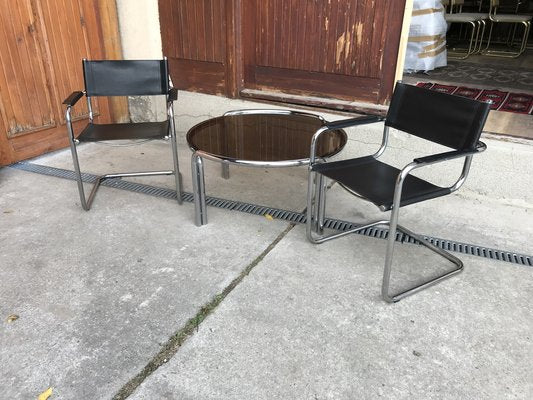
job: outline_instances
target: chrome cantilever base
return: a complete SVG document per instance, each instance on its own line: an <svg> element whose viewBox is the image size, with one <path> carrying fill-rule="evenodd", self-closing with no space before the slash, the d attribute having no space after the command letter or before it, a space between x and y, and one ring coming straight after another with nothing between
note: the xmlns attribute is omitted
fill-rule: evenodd
<svg viewBox="0 0 533 400"><path fill-rule="evenodd" d="M151 172L125 173L119 173L109 174L98 176L92 188L88 198L85 200L84 190L80 191L80 198L83 210L89 211L97 191L99 188L102 182L108 179L127 177L146 176L174 175L174 171L153 171ZM76 174L77 179L78 183L78 188L82 183L81 178L81 174ZM181 204L182 202L181 195L178 195L178 203ZM180 175L180 183L181 181L181 173ZM179 193L182 193L181 189Z"/></svg>
<svg viewBox="0 0 533 400"><path fill-rule="evenodd" d="M387 246L381 292L382 298L389 303L394 303L406 297L438 283L448 278L461 272L464 268L462 261L448 252L434 245L421 236L404 227L397 224L399 212L399 207L393 208L389 220L380 220L367 223L347 231L339 232L327 235L323 235L325 200L325 180L322 175L311 173L316 176L316 181L310 175L309 182L306 228L306 234L309 241L313 243L318 244L367 229L376 226L388 226L389 230L387 238ZM392 262L397 230L402 232L415 239L422 245L443 257L452 263L456 267L451 270L432 279L425 281L400 292L395 294L390 294L390 279L392 267Z"/></svg>
<svg viewBox="0 0 533 400"><path fill-rule="evenodd" d="M419 243L450 261L457 267L428 281L423 282L405 290L395 294L390 294L390 279L394 244L396 240L396 232L389 231L387 238L388 242L381 293L384 300L390 303L394 303L406 297L438 283L448 278L461 272L464 267L462 261L448 252L437 247L419 235L416 234L404 227L397 225L397 229L417 240ZM361 231L374 226L390 226L390 221L382 221L384 220L367 223L351 230L333 234L328 236L307 236L311 242L318 244L353 233Z"/></svg>
<svg viewBox="0 0 533 400"><path fill-rule="evenodd" d="M182 195L183 191L182 186L182 177L177 165L177 157L174 157L175 170L155 171L138 172L105 174L98 177L92 188L88 198L86 200L83 183L75 141L74 141L69 134L70 142L70 146L79 193L81 205L85 211L89 211L97 191L103 181L107 179L127 177L144 176L175 175L177 200L179 204L182 204Z"/></svg>

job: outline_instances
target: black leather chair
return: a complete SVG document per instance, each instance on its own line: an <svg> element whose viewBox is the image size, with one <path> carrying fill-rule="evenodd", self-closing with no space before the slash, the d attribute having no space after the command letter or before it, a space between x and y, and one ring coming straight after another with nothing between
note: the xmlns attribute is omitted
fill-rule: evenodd
<svg viewBox="0 0 533 400"><path fill-rule="evenodd" d="M471 165L473 155L485 150L486 146L479 139L490 109L489 104L465 98L398 83L394 92L385 122L382 144L376 153L369 156L326 163L316 157L317 142L321 134L330 131L373 121L371 117L365 117L331 122L316 132L312 140L309 171L306 236L312 243L320 243L378 225L388 226L388 240L382 286L382 295L385 301L394 302L460 272L464 265L459 259L398 224L399 211L401 207L443 196L454 192L465 182ZM453 270L394 295L389 293L389 286L393 253L397 229L417 240L423 245L444 257L455 265ZM334 180L351 193L373 203L382 211L391 211L390 219L371 222L347 231L324 235L326 177ZM452 151L416 158L400 170L379 160L387 147L390 128L394 128L426 140L448 147ZM412 175L412 170L457 158L464 158L462 173L452 186L441 187Z"/></svg>
<svg viewBox="0 0 533 400"><path fill-rule="evenodd" d="M82 60L85 85L85 90L73 92L63 103L66 107L66 123L77 181L80 198L83 209L89 210L97 190L104 179L124 177L164 175L174 175L178 203L182 202L181 177L179 171L175 125L173 115L173 101L177 99L177 90L171 87L169 79L168 62L163 60ZM105 174L97 178L87 201L85 196L77 151L77 144L81 142L92 142L118 140L136 140L169 139L172 148L173 170ZM167 119L163 121L151 122L98 124L93 121L93 113L91 103L91 96L156 96L166 96L167 108ZM89 114L89 122L76 139L73 129L71 117L71 108L85 95L87 99Z"/></svg>

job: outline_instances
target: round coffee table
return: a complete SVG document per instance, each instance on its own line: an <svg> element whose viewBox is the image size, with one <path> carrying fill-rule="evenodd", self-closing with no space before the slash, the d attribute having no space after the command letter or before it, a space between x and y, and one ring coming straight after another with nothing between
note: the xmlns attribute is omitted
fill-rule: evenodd
<svg viewBox="0 0 533 400"><path fill-rule="evenodd" d="M311 140L316 131L323 127L328 122L319 116L313 114L286 110L239 110L226 113L222 116L204 121L191 128L187 134L187 142L192 151L192 177L195 208L195 223L199 226L206 224L207 220L203 158L223 163L223 176L229 177L228 167L230 164L257 167L286 167L307 165L309 160ZM317 155L323 159L337 154L346 144L347 136L343 130L336 130L323 133L317 145Z"/></svg>

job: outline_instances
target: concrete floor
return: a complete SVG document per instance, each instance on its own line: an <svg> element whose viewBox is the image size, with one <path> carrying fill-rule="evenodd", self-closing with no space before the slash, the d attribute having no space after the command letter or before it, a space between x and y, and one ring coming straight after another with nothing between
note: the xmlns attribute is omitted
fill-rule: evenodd
<svg viewBox="0 0 533 400"><path fill-rule="evenodd" d="M533 294L533 268L460 254L466 266L463 274L395 304L385 304L379 296L385 241L356 235L317 246L306 241L302 225L209 207L209 224L198 229L193 223L193 204L102 187L90 212L80 209L75 182L7 168L0 169L0 300L0 399L31 399L52 386L52 399L360 399L530 399L533 395L533 312L529 304ZM533 209L526 185L524 197L502 178L502 185L482 191L474 182L456 194L403 209L400 217L406 226L439 237L532 255ZM221 178L218 164L206 165L207 194L299 211L305 206L306 168L268 170L232 168L230 181ZM87 172L140 169L171 162L167 143L151 143L132 147L80 146L81 162ZM180 114L180 162L186 190L190 191L189 152L183 143L183 134L193 123L231 108L258 106L247 102L229 102L222 106L209 96L192 99ZM416 245L397 245L395 287L434 271L425 265L441 262ZM339 200L327 204L335 217L357 221L377 210L332 187ZM496 151L513 153L501 159L511 177L514 167L529 176L528 163L515 160L527 144L490 143ZM72 169L69 151L60 151L29 162ZM366 132L352 144L357 148L378 143ZM171 187L172 177L140 179L156 186ZM195 113L195 101L211 105ZM16 321L6 322L11 313L20 316Z"/></svg>

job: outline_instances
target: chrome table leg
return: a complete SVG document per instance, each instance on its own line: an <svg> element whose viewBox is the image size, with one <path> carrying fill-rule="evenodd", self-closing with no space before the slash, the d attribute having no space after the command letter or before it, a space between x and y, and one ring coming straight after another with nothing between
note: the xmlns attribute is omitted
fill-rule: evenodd
<svg viewBox="0 0 533 400"><path fill-rule="evenodd" d="M203 163L201 156L194 152L191 159L193 191L195 211L195 225L200 226L207 224L207 213L205 189L205 183Z"/></svg>

